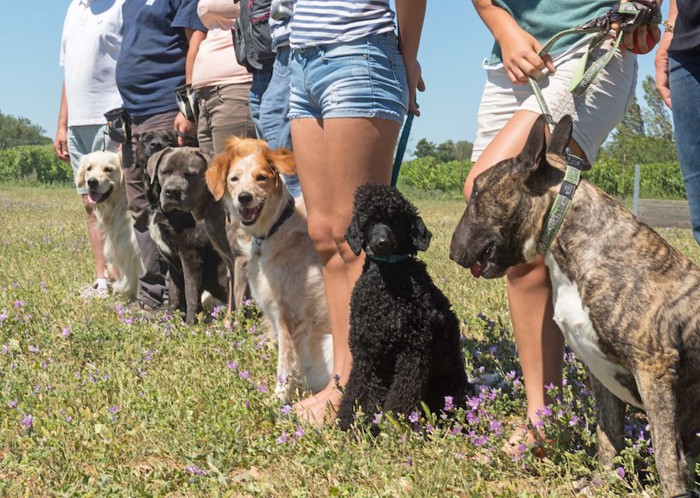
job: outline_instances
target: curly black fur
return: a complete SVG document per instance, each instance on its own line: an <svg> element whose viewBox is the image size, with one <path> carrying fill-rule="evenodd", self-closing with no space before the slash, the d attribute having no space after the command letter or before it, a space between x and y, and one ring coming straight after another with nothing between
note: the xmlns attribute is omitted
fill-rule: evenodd
<svg viewBox="0 0 700 498"><path fill-rule="evenodd" d="M427 249L431 236L415 208L393 187L367 184L356 191L353 219L346 235L350 247L358 255L362 249L367 255L362 273L351 296L350 347L353 357L353 365L337 417L341 428L346 429L352 425L358 407L367 415L381 411L407 415L419 408L422 400L434 413L443 408L446 396L452 396L456 405L460 405L471 389L466 377L464 357L460 348L459 324L448 300L432 281L424 263L414 257L418 251Z"/></svg>

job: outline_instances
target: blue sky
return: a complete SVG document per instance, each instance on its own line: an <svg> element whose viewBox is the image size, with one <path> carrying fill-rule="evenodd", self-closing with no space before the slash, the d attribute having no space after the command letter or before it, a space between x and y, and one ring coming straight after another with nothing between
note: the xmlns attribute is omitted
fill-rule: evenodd
<svg viewBox="0 0 700 498"><path fill-rule="evenodd" d="M419 138L426 138L438 144L449 139L474 141L478 105L485 77L481 62L490 51L493 40L475 12L470 0L429 0L426 18L419 56L427 88L425 93L419 94L422 116L414 120L408 151ZM3 15L0 20L0 111L4 114L26 117L43 128L48 136L55 136L63 73L58 64L59 48L63 20L69 0L41 0L36 2L26 1L5 2ZM648 74L653 75L653 52L639 58L639 83ZM641 100L641 82L637 94Z"/></svg>

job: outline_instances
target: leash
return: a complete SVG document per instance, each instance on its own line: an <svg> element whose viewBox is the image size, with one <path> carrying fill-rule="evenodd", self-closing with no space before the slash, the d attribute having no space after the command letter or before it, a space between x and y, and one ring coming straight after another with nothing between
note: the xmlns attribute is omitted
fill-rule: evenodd
<svg viewBox="0 0 700 498"><path fill-rule="evenodd" d="M413 112L409 108L402 130L400 138L398 143L394 162L392 168L391 186L395 187L397 182L408 141L414 116Z"/></svg>
<svg viewBox="0 0 700 498"><path fill-rule="evenodd" d="M262 244L262 242L270 237L280 228L283 223L293 215L295 207L295 203L294 198L290 196L289 200L286 207L277 220L273 225L270 230L267 234L260 237L253 237L256 244L259 248Z"/></svg>
<svg viewBox="0 0 700 498"><path fill-rule="evenodd" d="M591 40L578 65L570 83L569 91L575 96L579 96L583 94L598 75L612 59L620 44L626 31L631 31L643 24L658 23L662 20L655 2L651 0L638 0L633 2L620 2L607 12L601 16L578 26L558 32L547 41L538 54L541 57L547 55L556 42L566 36L578 34L588 34L597 33ZM602 56L597 59L588 67L589 55L602 44L613 23L619 23L620 27L614 42L610 49ZM546 118L550 131L552 131L555 123L544 98L538 82L532 77L528 75L528 80L539 106Z"/></svg>
<svg viewBox="0 0 700 498"><path fill-rule="evenodd" d="M560 228L564 218L571 204L573 197L580 182L581 174L584 164L583 160L567 151L566 166L565 175L557 195L545 222L545 228L538 243L537 250L539 254L545 255Z"/></svg>

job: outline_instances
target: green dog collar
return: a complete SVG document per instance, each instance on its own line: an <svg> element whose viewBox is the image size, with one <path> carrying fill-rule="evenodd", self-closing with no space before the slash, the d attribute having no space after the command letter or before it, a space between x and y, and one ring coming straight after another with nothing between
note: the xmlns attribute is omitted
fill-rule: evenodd
<svg viewBox="0 0 700 498"><path fill-rule="evenodd" d="M556 198L551 208L545 223L545 227L538 245L538 254L545 255L558 231L569 208L574 194L580 181L581 173L584 163L582 159L568 152L565 175Z"/></svg>

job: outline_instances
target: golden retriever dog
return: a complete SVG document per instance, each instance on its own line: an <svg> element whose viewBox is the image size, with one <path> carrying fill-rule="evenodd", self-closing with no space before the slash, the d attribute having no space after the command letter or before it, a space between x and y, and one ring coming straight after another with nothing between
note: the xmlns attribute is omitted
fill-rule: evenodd
<svg viewBox="0 0 700 498"><path fill-rule="evenodd" d="M277 386L274 394L287 400L299 389L321 390L329 383L332 367L332 339L320 263L308 234L306 212L302 198L295 200L289 192L280 175L294 173L295 165L292 152L286 149L270 150L265 140L230 138L224 151L213 158L206 173L207 184L215 199L222 199L228 212L237 221L250 240L240 240L241 247L249 256L247 271L251 293L278 338Z"/></svg>
<svg viewBox="0 0 700 498"><path fill-rule="evenodd" d="M105 236L104 249L105 259L117 268L119 278L113 285L114 291L123 294L128 300L136 297L139 278L145 273L133 228L133 220L128 209L120 155L107 151L98 151L82 156L78 174L77 185L81 187L87 184L89 201L93 203L97 220Z"/></svg>

